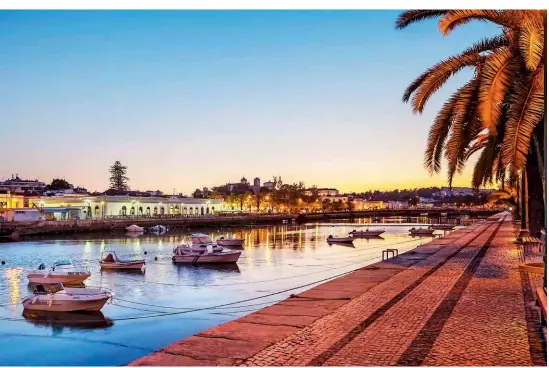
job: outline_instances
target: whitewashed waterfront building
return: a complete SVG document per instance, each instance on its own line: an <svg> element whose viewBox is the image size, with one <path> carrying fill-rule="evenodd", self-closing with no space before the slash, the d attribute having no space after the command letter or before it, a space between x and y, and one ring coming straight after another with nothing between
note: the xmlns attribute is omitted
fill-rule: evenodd
<svg viewBox="0 0 549 368"><path fill-rule="evenodd" d="M210 216L215 215L218 211L222 211L224 202L220 199L203 199L173 196L140 196L118 195L101 195L97 196L70 196L37 197L29 200L29 205L35 204L39 208L46 209L59 208L60 210L67 209L80 209L79 219L94 219L132 217L189 216Z"/></svg>

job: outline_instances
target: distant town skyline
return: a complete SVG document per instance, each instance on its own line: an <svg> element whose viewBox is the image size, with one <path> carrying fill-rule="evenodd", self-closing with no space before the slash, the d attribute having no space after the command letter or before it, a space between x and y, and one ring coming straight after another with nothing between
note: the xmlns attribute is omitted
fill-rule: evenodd
<svg viewBox="0 0 549 368"><path fill-rule="evenodd" d="M459 75L440 91L421 116L413 115L410 107L400 102L405 86L432 64L498 29L490 24L476 23L445 38L437 32L435 21L419 24L402 33L393 28L398 11L68 11L24 12L0 11L0 46L2 50L0 95L4 102L1 118L11 126L2 152L11 156L0 168L0 181L17 172L21 178L48 181L63 177L75 185L102 192L108 187L108 168L117 159L127 166L131 189L192 193L196 188L209 187L239 180L242 175L266 181L279 174L285 182L304 181L308 186L333 187L343 192L447 186L445 170L432 178L423 167L423 152L434 115L451 90L464 81ZM471 164L454 181L453 186L470 186Z"/></svg>

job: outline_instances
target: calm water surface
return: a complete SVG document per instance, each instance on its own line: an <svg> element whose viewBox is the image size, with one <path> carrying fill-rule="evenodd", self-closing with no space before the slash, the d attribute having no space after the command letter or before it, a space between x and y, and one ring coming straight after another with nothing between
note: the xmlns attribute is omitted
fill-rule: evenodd
<svg viewBox="0 0 549 368"><path fill-rule="evenodd" d="M210 235L213 239L235 235L246 239L242 256L235 266L204 266L174 265L171 261L172 247L186 239L185 233L169 233L162 236L145 235L134 238L122 235L92 235L75 238L69 237L0 244L0 259L7 261L0 269L0 365L122 365L171 343L222 323L242 316L286 298L292 293L301 292L317 285L312 283L379 261L383 250L389 247L406 251L430 240L430 238L413 238L408 235L409 227L429 221L425 218L412 218L413 224L397 224L405 219L392 219L380 224L368 224L368 219L313 224L209 229L198 230ZM102 314L86 316L68 314L58 315L56 324L23 315L21 299L31 292L27 280L27 273L44 262L48 267L58 259L71 259L75 265L89 269L93 275L84 283L89 286L101 286L113 291L116 295L102 310ZM147 262L145 272L100 271L98 262L103 250L115 250L119 256L127 258L144 257ZM375 229L383 228L387 231L380 238L355 240L353 246L330 245L325 241L329 235L343 236L352 230L366 228Z"/></svg>

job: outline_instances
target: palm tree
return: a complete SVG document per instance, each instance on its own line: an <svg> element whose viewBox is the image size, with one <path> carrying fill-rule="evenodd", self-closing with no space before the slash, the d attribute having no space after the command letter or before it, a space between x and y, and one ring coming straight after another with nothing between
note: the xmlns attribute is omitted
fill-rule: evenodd
<svg viewBox="0 0 549 368"><path fill-rule="evenodd" d="M501 33L494 37L481 40L462 52L436 64L411 83L404 93L403 102L411 102L414 113L422 113L428 100L451 76L465 68L472 69L471 79L450 97L439 111L431 128L425 153L425 166L431 173L440 172L443 152L448 165L448 181L450 185L456 172L461 172L467 160L475 151L480 153L475 168L472 183L475 187L495 181L503 184L506 177L517 177L524 173L528 187L528 212L531 231L538 231L544 224L545 193L544 147L545 126L543 122L544 117L545 37L546 11L536 10L411 10L401 14L396 23L398 30L417 22L431 18L439 18L438 27L443 35L448 35L457 27L473 20L489 21L502 27Z"/></svg>

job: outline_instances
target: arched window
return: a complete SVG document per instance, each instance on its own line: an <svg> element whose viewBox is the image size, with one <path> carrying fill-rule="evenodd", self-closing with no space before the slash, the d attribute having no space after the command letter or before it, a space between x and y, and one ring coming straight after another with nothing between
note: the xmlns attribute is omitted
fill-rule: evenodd
<svg viewBox="0 0 549 368"><path fill-rule="evenodd" d="M139 216L143 216L143 207L142 208L140 205L139 210L138 212Z"/></svg>
<svg viewBox="0 0 549 368"><path fill-rule="evenodd" d="M122 216L126 216L127 212L127 210L126 206L123 206L121 209L120 213Z"/></svg>
<svg viewBox="0 0 549 368"><path fill-rule="evenodd" d="M213 215L213 212L214 214L215 209L212 205L211 211Z"/></svg>
<svg viewBox="0 0 549 368"><path fill-rule="evenodd" d="M199 209L197 206L195 209L195 214L198 215L199 213Z"/></svg>
<svg viewBox="0 0 549 368"><path fill-rule="evenodd" d="M169 214L174 214L174 209L173 205L170 205L169 208Z"/></svg>
<svg viewBox="0 0 549 368"><path fill-rule="evenodd" d="M187 207L184 207L182 212L184 212L182 213L186 215L188 211L187 212Z"/></svg>
<svg viewBox="0 0 549 368"><path fill-rule="evenodd" d="M191 214L191 216L194 212L193 208L191 207L189 210L189 214Z"/></svg>
<svg viewBox="0 0 549 368"><path fill-rule="evenodd" d="M101 215L100 214L100 210L99 206L96 205L94 209L94 214L97 216Z"/></svg>
<svg viewBox="0 0 549 368"><path fill-rule="evenodd" d="M131 207L130 211L130 215L133 215L131 216L135 215L135 207Z"/></svg>
<svg viewBox="0 0 549 368"><path fill-rule="evenodd" d="M151 210L150 207L147 207L146 210L146 215L150 215L151 214Z"/></svg>
<svg viewBox="0 0 549 368"><path fill-rule="evenodd" d="M204 207L201 207L201 215L204 215Z"/></svg>
<svg viewBox="0 0 549 368"><path fill-rule="evenodd" d="M154 216L158 215L158 209L155 205L153 213Z"/></svg>
<svg viewBox="0 0 549 368"><path fill-rule="evenodd" d="M210 212L208 206L206 209L206 214L210 214L208 213Z"/></svg>
<svg viewBox="0 0 549 368"><path fill-rule="evenodd" d="M180 207L181 206L177 205L175 207L175 214L180 214Z"/></svg>
<svg viewBox="0 0 549 368"><path fill-rule="evenodd" d="M164 211L165 213L164 208L164 207L160 207L160 215L164 215Z"/></svg>

